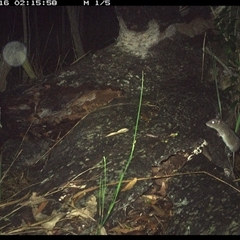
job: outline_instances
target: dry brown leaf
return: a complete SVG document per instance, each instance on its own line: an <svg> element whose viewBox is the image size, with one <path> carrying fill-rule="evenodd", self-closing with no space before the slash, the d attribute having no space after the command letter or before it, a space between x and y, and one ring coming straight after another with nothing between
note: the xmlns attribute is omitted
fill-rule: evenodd
<svg viewBox="0 0 240 240"><path fill-rule="evenodd" d="M67 215L67 217L74 217L76 216L87 219L91 219L91 220L95 221L91 216L91 212L89 212L89 210L85 208L80 208L82 209L74 209L70 211Z"/></svg>
<svg viewBox="0 0 240 240"><path fill-rule="evenodd" d="M119 226L113 228L109 231L112 232L113 232L117 234L126 234L130 233L134 231L139 231L144 229L140 226L138 226L134 228L128 227L128 226L124 228L122 228Z"/></svg>
<svg viewBox="0 0 240 240"><path fill-rule="evenodd" d="M33 192L30 198L29 204L30 202L31 206L40 204L41 203L45 201L47 201L47 199L41 196L37 196L37 193L35 192Z"/></svg>
<svg viewBox="0 0 240 240"><path fill-rule="evenodd" d="M123 192L128 190L132 188L137 182L137 178L135 178L132 180L126 185L125 186L121 191Z"/></svg>
<svg viewBox="0 0 240 240"><path fill-rule="evenodd" d="M123 133L127 132L129 129L125 128L123 128L115 132L109 133L111 134L106 135L106 137L112 136Z"/></svg>
<svg viewBox="0 0 240 240"><path fill-rule="evenodd" d="M42 226L48 230L52 230L55 226L58 221L64 216L65 216L65 213L58 213L54 216L49 217L49 221L47 221L41 224ZM51 214L53 215L56 213Z"/></svg>
<svg viewBox="0 0 240 240"><path fill-rule="evenodd" d="M166 191L167 187L164 181L163 180L162 184L160 192L159 191L160 196L166 196Z"/></svg>
<svg viewBox="0 0 240 240"><path fill-rule="evenodd" d="M103 227L101 227L100 232L99 234L102 235L108 235L105 228Z"/></svg>
<svg viewBox="0 0 240 240"><path fill-rule="evenodd" d="M71 211L67 214L67 217L79 216L80 217L88 219L90 218L91 219L94 221L95 221L93 218L97 211L97 204L96 197L93 195L91 195L86 201L86 207L82 208L76 208Z"/></svg>
<svg viewBox="0 0 240 240"><path fill-rule="evenodd" d="M32 213L35 220L37 222L45 221L49 216L40 212L41 213L36 214L36 213L38 209L33 207L32 208Z"/></svg>
<svg viewBox="0 0 240 240"><path fill-rule="evenodd" d="M160 197L154 194L149 194L151 195L145 195L141 196L143 197L144 200L145 198L145 202L146 201L152 205L156 203L158 200L159 198Z"/></svg>
<svg viewBox="0 0 240 240"><path fill-rule="evenodd" d="M95 196L93 195L92 195L89 197L88 198L86 202L86 209L91 213L91 217L94 217L95 213L96 215L97 209L97 201Z"/></svg>
<svg viewBox="0 0 240 240"><path fill-rule="evenodd" d="M38 213L42 212L44 208L45 208L49 201L45 201L41 203L37 210L35 214L37 215Z"/></svg>
<svg viewBox="0 0 240 240"><path fill-rule="evenodd" d="M155 215L162 217L166 216L166 213L164 209L155 205L151 205L154 210L156 214Z"/></svg>

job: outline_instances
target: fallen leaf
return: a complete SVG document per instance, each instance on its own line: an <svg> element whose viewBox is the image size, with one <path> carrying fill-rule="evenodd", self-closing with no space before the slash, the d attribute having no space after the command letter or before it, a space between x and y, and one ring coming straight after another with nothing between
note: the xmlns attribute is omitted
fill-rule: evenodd
<svg viewBox="0 0 240 240"><path fill-rule="evenodd" d="M129 182L121 191L122 192L126 191L132 188L137 182L137 178L135 178Z"/></svg>
<svg viewBox="0 0 240 240"><path fill-rule="evenodd" d="M44 208L45 208L49 201L45 201L41 203L37 210L35 214L37 215L38 213L42 212Z"/></svg>
<svg viewBox="0 0 240 240"><path fill-rule="evenodd" d="M91 219L94 221L95 221L93 217L94 217L97 211L97 204L96 197L93 195L91 195L86 201L86 207L82 208L75 208L70 211L67 215L67 217L74 217L76 216L88 219L90 218Z"/></svg>
<svg viewBox="0 0 240 240"><path fill-rule="evenodd" d="M52 230L55 226L58 221L64 216L65 216L65 213L58 213L54 216L49 217L49 221L47 221L41 224L42 226L48 230ZM55 214L54 212L53 214Z"/></svg>
<svg viewBox="0 0 240 240"><path fill-rule="evenodd" d="M111 134L106 135L106 137L112 136L123 133L127 132L129 129L125 128L123 128L115 132L109 133Z"/></svg>

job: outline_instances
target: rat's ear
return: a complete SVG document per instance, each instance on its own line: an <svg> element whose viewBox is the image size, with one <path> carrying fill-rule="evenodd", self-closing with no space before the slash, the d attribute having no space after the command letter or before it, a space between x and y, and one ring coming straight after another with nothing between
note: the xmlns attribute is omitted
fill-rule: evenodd
<svg viewBox="0 0 240 240"><path fill-rule="evenodd" d="M216 119L220 120L221 119L221 115L222 114L218 113L217 112Z"/></svg>

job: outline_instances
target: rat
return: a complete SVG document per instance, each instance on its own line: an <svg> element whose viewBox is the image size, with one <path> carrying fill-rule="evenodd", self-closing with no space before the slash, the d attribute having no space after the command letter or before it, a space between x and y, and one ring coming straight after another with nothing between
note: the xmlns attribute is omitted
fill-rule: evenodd
<svg viewBox="0 0 240 240"><path fill-rule="evenodd" d="M239 149L240 145L240 140L238 136L236 134L230 127L227 123L220 119L214 118L216 119L212 119L207 122L206 123L207 126L216 130L217 131L219 136L221 136L223 141L231 152L233 153L233 166L234 168L234 164L235 152Z"/></svg>

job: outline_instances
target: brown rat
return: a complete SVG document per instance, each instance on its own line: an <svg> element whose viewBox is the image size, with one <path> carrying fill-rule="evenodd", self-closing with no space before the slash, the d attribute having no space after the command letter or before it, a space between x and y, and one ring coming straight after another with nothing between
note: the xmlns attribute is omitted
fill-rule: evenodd
<svg viewBox="0 0 240 240"><path fill-rule="evenodd" d="M220 119L213 119L209 121L205 124L209 127L215 129L222 138L227 147L229 148L231 152L235 152L239 149L240 145L240 140L238 136L236 135L234 131L232 131L230 127L227 123Z"/></svg>
<svg viewBox="0 0 240 240"><path fill-rule="evenodd" d="M239 149L240 145L240 139L230 127L227 123L220 119L214 118L216 119L212 119L207 122L206 123L207 126L216 130L217 131L219 136L221 136L224 142L229 149L233 154L233 168L234 166L234 162L235 152Z"/></svg>
<svg viewBox="0 0 240 240"><path fill-rule="evenodd" d="M231 152L235 152L239 149L240 145L240 139L230 127L227 123L220 119L211 119L205 124L209 127L215 129L222 138L227 147L229 148Z"/></svg>

